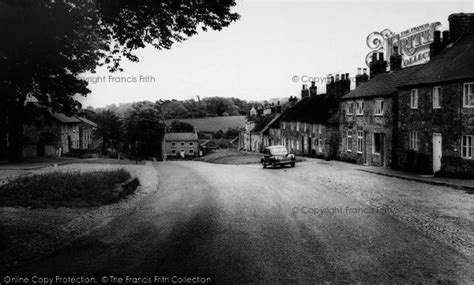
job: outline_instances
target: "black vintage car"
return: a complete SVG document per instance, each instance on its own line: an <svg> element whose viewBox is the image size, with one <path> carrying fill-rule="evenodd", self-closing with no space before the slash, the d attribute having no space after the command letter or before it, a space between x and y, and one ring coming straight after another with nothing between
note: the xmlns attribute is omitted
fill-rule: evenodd
<svg viewBox="0 0 474 285"><path fill-rule="evenodd" d="M296 159L294 154L289 154L285 146L279 145L275 146L270 146L265 148L263 154L264 152L263 158L262 156L261 161L263 168L265 168L269 165L270 165L274 168L279 165L283 166L284 165L289 165L292 167L296 166L295 165L295 161Z"/></svg>

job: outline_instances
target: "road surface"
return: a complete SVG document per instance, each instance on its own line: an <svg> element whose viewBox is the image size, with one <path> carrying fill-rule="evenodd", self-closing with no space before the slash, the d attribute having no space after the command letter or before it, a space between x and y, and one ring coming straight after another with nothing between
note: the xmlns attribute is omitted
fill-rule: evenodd
<svg viewBox="0 0 474 285"><path fill-rule="evenodd" d="M389 282L454 281L464 283L473 282L469 258L450 247L433 239L387 213L377 210L350 197L320 184L298 179L292 173L312 173L304 165L283 169L264 169L256 165L221 165L187 161L155 164L159 177L158 189L141 200L136 210L124 213L56 252L17 269L17 273L92 274L117 273L184 273L214 274L218 283L276 282L280 283L299 282Z"/></svg>

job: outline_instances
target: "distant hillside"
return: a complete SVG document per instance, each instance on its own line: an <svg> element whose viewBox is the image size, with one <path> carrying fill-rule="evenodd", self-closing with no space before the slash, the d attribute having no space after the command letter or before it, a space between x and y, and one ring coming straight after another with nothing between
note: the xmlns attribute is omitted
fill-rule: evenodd
<svg viewBox="0 0 474 285"><path fill-rule="evenodd" d="M216 132L219 130L226 131L230 128L245 128L245 116L225 116L223 117L210 117L206 118L186 119L175 119L177 120L191 124L197 128L197 131L212 132ZM170 125L172 120L167 120L165 124Z"/></svg>

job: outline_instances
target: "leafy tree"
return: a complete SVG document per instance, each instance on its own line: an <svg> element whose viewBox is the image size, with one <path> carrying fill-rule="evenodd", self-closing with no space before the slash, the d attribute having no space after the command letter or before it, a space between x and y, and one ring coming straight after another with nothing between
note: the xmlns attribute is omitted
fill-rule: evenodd
<svg viewBox="0 0 474 285"><path fill-rule="evenodd" d="M121 144L124 140L123 124L117 114L110 110L103 110L96 113L87 113L85 117L98 124L97 129L94 134L95 137L102 140L102 153L106 152L106 149L110 147L116 149L120 148Z"/></svg>
<svg viewBox="0 0 474 285"><path fill-rule="evenodd" d="M225 113L228 113L230 115L236 115L237 111L234 106L232 100L228 98L218 97L209 97L202 100L206 107L205 108L209 115L217 116L221 116Z"/></svg>
<svg viewBox="0 0 474 285"><path fill-rule="evenodd" d="M38 0L32 1L0 0L0 34L4 43L0 47L0 94L0 133L0 137L5 138L8 132L10 160L20 159L22 152L22 129L27 113L25 101L29 95L44 106L69 115L76 113L81 106L74 96L88 94L87 82L78 76L87 71L94 71L97 66L105 65L112 71L121 70L120 63L123 57L133 61L138 61L138 57L133 54L134 50L148 46L152 46L158 49L168 49L176 42L182 41L198 33L199 28L204 31L208 28L215 30L220 30L239 18L238 14L230 12L235 4L234 0L187 1L157 0Z"/></svg>
<svg viewBox="0 0 474 285"><path fill-rule="evenodd" d="M170 131L171 132L176 132L180 133L185 132L194 132L194 130L195 130L193 125L188 123L177 120L173 120L171 124Z"/></svg>
<svg viewBox="0 0 474 285"><path fill-rule="evenodd" d="M158 105L147 101L146 101L133 104L125 120L126 130L126 137L130 148L129 150L140 157L153 156L161 156L161 143L164 133L164 127L162 121L162 117Z"/></svg>

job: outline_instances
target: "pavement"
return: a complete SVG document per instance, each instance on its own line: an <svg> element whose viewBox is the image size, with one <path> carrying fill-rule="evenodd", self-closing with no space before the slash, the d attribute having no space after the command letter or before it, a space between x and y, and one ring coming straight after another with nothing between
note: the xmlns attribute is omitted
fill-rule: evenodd
<svg viewBox="0 0 474 285"><path fill-rule="evenodd" d="M365 166L358 166L359 170L381 175L414 181L435 185L451 187L455 189L467 190L471 193L474 193L474 180L466 180L437 177L433 175L422 175L410 172L395 170L388 168Z"/></svg>
<svg viewBox="0 0 474 285"><path fill-rule="evenodd" d="M157 188L141 198L135 205L136 211L124 211L108 222L94 228L53 253L17 267L11 273L76 274L133 273L137 274L198 273L215 275L218 284L237 283L282 283L349 282L379 283L384 282L423 283L439 282L474 283L472 272L472 195L440 186L427 187L419 183L362 172L338 163L319 161L304 162L293 168L263 169L258 165L219 165L193 161L154 163L159 183ZM445 227L434 232L417 225L427 225L433 212ZM444 221L439 215L448 217ZM443 235L446 229L450 235Z"/></svg>

